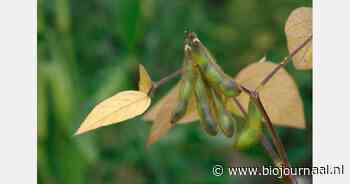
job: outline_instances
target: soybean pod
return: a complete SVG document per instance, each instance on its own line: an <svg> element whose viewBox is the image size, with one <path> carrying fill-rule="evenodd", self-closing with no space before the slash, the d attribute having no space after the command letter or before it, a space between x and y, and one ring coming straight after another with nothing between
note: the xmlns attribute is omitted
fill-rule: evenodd
<svg viewBox="0 0 350 184"><path fill-rule="evenodd" d="M185 53L183 65L183 73L182 78L180 82L179 92L178 101L176 106L173 111L172 116L171 123L175 123L178 121L185 115L190 97L193 91L195 79L195 75L190 56L190 48L185 43Z"/></svg>
<svg viewBox="0 0 350 184"><path fill-rule="evenodd" d="M192 59L198 66L201 72L210 85L214 87L217 91L223 94L228 97L234 97L240 94L241 90L239 86L236 81L226 74L222 70L219 65L217 65L215 60L206 47L202 44L194 32L189 32L186 39L190 40L190 44L192 51L191 53Z"/></svg>
<svg viewBox="0 0 350 184"><path fill-rule="evenodd" d="M219 124L219 127L226 137L232 137L235 133L236 135L236 123L237 125L236 119L232 116L230 112L228 112L223 103L222 99L216 91L212 90L213 96L214 101L217 112L217 116Z"/></svg>
<svg viewBox="0 0 350 184"><path fill-rule="evenodd" d="M259 140L262 133L262 124L261 120L262 116L258 108L254 102L250 97L248 108L248 115L245 127L243 129L237 141L237 143L236 147L242 149L244 149L255 143Z"/></svg>
<svg viewBox="0 0 350 184"><path fill-rule="evenodd" d="M197 104L197 111L200 118L200 121L203 128L209 135L217 135L218 131L217 126L217 120L215 116L215 111L213 101L210 100L211 96L210 92L208 88L200 75L199 73L195 85L195 93Z"/></svg>

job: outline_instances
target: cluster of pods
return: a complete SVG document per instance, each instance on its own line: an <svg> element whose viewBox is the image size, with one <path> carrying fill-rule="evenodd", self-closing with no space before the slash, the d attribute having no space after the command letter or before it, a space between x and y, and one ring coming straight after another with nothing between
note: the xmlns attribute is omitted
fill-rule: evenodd
<svg viewBox="0 0 350 184"><path fill-rule="evenodd" d="M217 65L215 60L206 47L203 45L194 32L187 32L186 35L184 45L184 51L183 72L179 90L179 99L173 111L171 123L175 123L185 115L190 96L194 93L196 100L197 108L197 112L200 118L201 125L206 133L215 136L220 130L227 137L232 137L237 134L237 119L232 113L228 111L225 104L228 98L232 98L238 96L241 92L241 87L235 80L223 72L219 65ZM246 128L240 132L238 143L244 145L246 145L253 141L258 135L260 131L260 125L261 117L259 112L254 103L250 100L246 122Z"/></svg>

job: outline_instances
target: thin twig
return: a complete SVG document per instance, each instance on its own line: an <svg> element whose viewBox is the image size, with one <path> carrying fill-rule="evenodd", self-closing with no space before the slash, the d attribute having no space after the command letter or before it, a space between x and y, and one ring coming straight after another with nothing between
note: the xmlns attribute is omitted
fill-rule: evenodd
<svg viewBox="0 0 350 184"><path fill-rule="evenodd" d="M182 73L182 68L179 69L173 73L169 75L154 83L155 88L163 84L176 77Z"/></svg>
<svg viewBox="0 0 350 184"><path fill-rule="evenodd" d="M260 142L262 146L263 146L265 150L270 156L272 160L275 164L280 161L280 159L278 155L273 147L273 146L269 140L266 135L262 134L261 139L260 137Z"/></svg>
<svg viewBox="0 0 350 184"><path fill-rule="evenodd" d="M288 157L283 144L277 133L274 128L272 124L272 122L265 109L265 108L262 103L258 92L256 92L256 97L258 106L262 113L266 123L265 124L268 128L271 134L273 139L272 139L274 143L276 146L277 151L281 156L283 160L283 163L284 167L288 167L290 168L291 166L288 160ZM296 178L294 176L290 175L288 175L288 176L293 184L297 184Z"/></svg>
<svg viewBox="0 0 350 184"><path fill-rule="evenodd" d="M152 88L149 94L151 95L149 96L152 96L155 90L160 86L164 84L169 81L178 76L182 73L182 68L179 69L171 74L164 77L158 81L154 82L153 81Z"/></svg>
<svg viewBox="0 0 350 184"><path fill-rule="evenodd" d="M292 57L293 57L302 49L312 40L312 35L310 35L303 43L294 50L286 57L273 69L271 73L270 73L262 80L257 89L259 89L267 83L279 70L287 64Z"/></svg>
<svg viewBox="0 0 350 184"><path fill-rule="evenodd" d="M266 111L265 108L262 103L260 97L258 93L257 92L255 96L254 94L257 103L256 103L262 114L265 120L266 124L266 125L272 136L274 143L276 146L277 151L282 157L284 161L286 166L289 166L288 161L287 155L284 148L283 144L274 128L273 127L271 120Z"/></svg>
<svg viewBox="0 0 350 184"><path fill-rule="evenodd" d="M238 100L236 97L234 97L232 98L236 105L237 105L241 112L244 116L245 117L247 117L247 113L244 109L242 105Z"/></svg>

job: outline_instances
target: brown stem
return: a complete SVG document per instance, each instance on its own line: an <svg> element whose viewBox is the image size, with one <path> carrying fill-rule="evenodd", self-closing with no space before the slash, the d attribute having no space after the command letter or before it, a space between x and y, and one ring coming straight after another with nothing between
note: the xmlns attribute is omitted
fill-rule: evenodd
<svg viewBox="0 0 350 184"><path fill-rule="evenodd" d="M233 99L235 103L238 107L245 118L247 115L247 113L244 109L242 105L235 96L234 98L233 96Z"/></svg>
<svg viewBox="0 0 350 184"><path fill-rule="evenodd" d="M290 168L291 166L288 160L288 157L283 144L277 133L274 128L272 124L272 122L265 109L262 103L260 98L259 93L254 91L256 94L257 104L264 118L266 123L265 124L270 132L272 136L272 139L274 143L276 146L277 152L279 153L283 160L283 167L288 167ZM293 184L297 184L296 178L294 176L290 175L288 175L289 178Z"/></svg>
<svg viewBox="0 0 350 184"><path fill-rule="evenodd" d="M242 90L250 96L254 101L261 113L265 120L264 123L268 130L271 135L273 144L275 145L277 152L280 158L282 158L283 163L283 167L290 167L290 164L288 160L288 156L287 155L284 147L282 142L274 128L272 124L272 122L267 112L266 111L264 106L257 91L253 91L243 86L241 86ZM288 175L288 177L293 184L297 184L297 182L294 176L290 175Z"/></svg>
<svg viewBox="0 0 350 184"><path fill-rule="evenodd" d="M280 159L278 155L273 147L273 146L269 140L266 135L263 134L260 139L261 146L262 144L265 150L270 156L273 162L276 163L280 161Z"/></svg>
<svg viewBox="0 0 350 184"><path fill-rule="evenodd" d="M273 69L271 73L270 73L262 80L257 89L260 89L260 87L264 86L278 71L288 63L290 59L294 56L309 43L312 39L312 35L310 35L303 43L294 50L286 57Z"/></svg>
<svg viewBox="0 0 350 184"><path fill-rule="evenodd" d="M282 157L284 161L286 166L289 166L288 162L288 158L284 148L283 144L274 128L273 127L271 120L266 111L265 108L262 103L260 97L258 93L257 92L255 96L254 94L256 101L256 103L262 114L265 120L266 124L266 125L271 134L273 139L272 139L274 143L276 146L277 151Z"/></svg>
<svg viewBox="0 0 350 184"><path fill-rule="evenodd" d="M165 77L164 77L160 80L156 82L154 82L155 89L156 88L161 85L176 77L182 73L182 68L179 69L173 73Z"/></svg>
<svg viewBox="0 0 350 184"><path fill-rule="evenodd" d="M160 86L164 84L169 81L178 76L182 73L182 68L179 69L171 74L167 76L164 77L158 81L154 82L153 82L151 91L150 92L150 96L152 96L155 90Z"/></svg>

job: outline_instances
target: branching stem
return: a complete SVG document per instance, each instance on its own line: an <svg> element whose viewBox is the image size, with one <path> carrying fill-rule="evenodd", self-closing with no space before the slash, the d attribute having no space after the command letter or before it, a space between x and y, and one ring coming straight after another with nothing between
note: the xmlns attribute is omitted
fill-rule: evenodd
<svg viewBox="0 0 350 184"><path fill-rule="evenodd" d="M241 86L243 91L248 94L257 106L263 117L264 117L265 121L263 121L268 130L271 135L272 141L276 148L278 154L281 159L282 159L283 163L283 167L290 167L290 164L288 160L288 156L287 155L283 144L280 138L277 133L272 124L272 122L263 105L260 98L259 93L259 92L255 91L257 90L253 91L243 86ZM294 176L290 175L288 175L288 179L289 178L291 183L296 184L297 184L297 182Z"/></svg>
<svg viewBox="0 0 350 184"><path fill-rule="evenodd" d="M257 88L257 90L258 90L268 82L279 70L287 64L292 57L293 57L309 43L312 39L312 35L310 35L303 43L294 50L278 64L272 71L272 72L267 75L261 82Z"/></svg>
<svg viewBox="0 0 350 184"><path fill-rule="evenodd" d="M173 73L165 77L164 77L160 80L156 82L154 82L154 88L156 88L161 85L180 75L182 72L182 68L179 69Z"/></svg>
<svg viewBox="0 0 350 184"><path fill-rule="evenodd" d="M290 59L294 56L308 44L312 39L312 35L310 35L303 43L294 50L277 65L261 82L257 88L253 91L243 86L241 86L242 90L250 96L254 101L257 106L262 114L265 120L265 125L271 135L273 143L275 146L278 154L281 159L282 159L284 168L285 167L290 167L290 164L288 160L288 157L283 144L272 124L272 122L267 112L266 111L259 94L259 90L265 85L266 85L269 80L283 67L288 63ZM273 150L271 146L270 147L266 144L268 139L265 136L261 141L262 144L269 153L272 158L276 157L276 155L272 155L271 153L275 153L270 150ZM290 182L296 184L297 182L294 176L288 174L288 178L292 181ZM236 104L239 105L239 101L236 100ZM241 110L241 108L243 107L239 106Z"/></svg>
<svg viewBox="0 0 350 184"><path fill-rule="evenodd" d="M162 85L178 76L182 73L182 68L181 68L177 70L171 74L164 77L158 81L154 82L153 82L151 91L150 92L150 96L152 96L156 89Z"/></svg>

